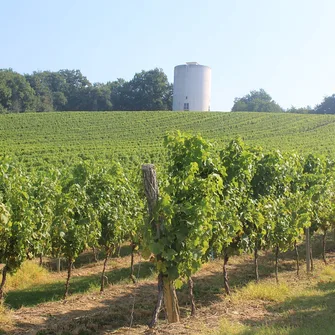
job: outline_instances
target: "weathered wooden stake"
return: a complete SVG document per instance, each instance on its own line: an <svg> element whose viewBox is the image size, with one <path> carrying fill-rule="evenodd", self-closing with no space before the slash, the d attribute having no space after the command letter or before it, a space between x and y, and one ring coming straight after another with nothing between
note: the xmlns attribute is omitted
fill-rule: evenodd
<svg viewBox="0 0 335 335"><path fill-rule="evenodd" d="M299 272L300 268L299 263L299 252L298 250L297 243L295 240L294 244L296 257L296 270L298 278L299 276Z"/></svg>
<svg viewBox="0 0 335 335"><path fill-rule="evenodd" d="M176 292L173 281L169 280L169 278L160 273L158 277L158 297L156 305L151 322L150 322L148 326L152 328L156 324L162 301L162 298L164 298L164 303L167 316L168 322L172 323L175 322L179 322L179 307ZM144 183L145 192L148 204L149 218L152 226L152 230L156 231L156 235L155 240L159 240L160 236L160 223L155 220L154 216L154 212L157 202L159 194L157 179L155 170L154 165L150 164L144 164L142 168ZM157 260L161 260L161 255L155 255Z"/></svg>
<svg viewBox="0 0 335 335"><path fill-rule="evenodd" d="M310 273L311 269L311 265L310 248L310 235L309 228L307 228L305 229L306 239L306 270L308 274Z"/></svg>
<svg viewBox="0 0 335 335"><path fill-rule="evenodd" d="M327 234L327 230L325 230L322 238L322 242L323 256L323 260L325 265L327 265L326 252L326 244Z"/></svg>
<svg viewBox="0 0 335 335"><path fill-rule="evenodd" d="M255 273L256 283L260 282L259 281L259 275L258 260L258 251L257 247L255 247L254 252L254 259Z"/></svg>
<svg viewBox="0 0 335 335"><path fill-rule="evenodd" d="M278 271L278 264L279 250L279 246L277 245L275 249L275 271L276 283L279 284Z"/></svg>

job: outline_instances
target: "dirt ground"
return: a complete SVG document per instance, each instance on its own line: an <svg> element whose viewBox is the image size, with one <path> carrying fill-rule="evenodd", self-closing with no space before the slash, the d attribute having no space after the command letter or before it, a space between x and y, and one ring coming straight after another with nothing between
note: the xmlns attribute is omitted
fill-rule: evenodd
<svg viewBox="0 0 335 335"><path fill-rule="evenodd" d="M135 284L128 282L108 286L102 295L96 289L89 293L72 295L66 300L46 302L32 307L22 307L11 312L12 325L3 327L7 334L42 334L48 335L59 334L87 335L92 334L211 334L219 327L220 321L223 317L242 322L245 318L250 323L263 319L269 321L276 318L276 313L264 308L271 302L256 300L235 301L224 293L221 273L222 261L218 260L205 264L200 272L194 277L197 312L196 317L191 317L187 288L177 291L181 310L181 322L177 324L167 324L164 317L164 311L161 312L159 323L154 330L150 330L147 325L150 319L156 300L156 280L154 276L139 281ZM229 268L234 290L253 280L252 259L249 255L232 259ZM280 280L291 285L298 285L299 281L296 276L294 267L295 263L293 259L281 260ZM88 264L73 270L73 277L100 273L101 261L97 264ZM271 257L264 256L263 263L264 279L274 281L273 275L264 269L273 266ZM129 264L129 256L113 259L113 268ZM335 265L335 250L328 253L329 263ZM54 279L64 278L65 273L61 275L54 273ZM316 267L322 267L322 261L318 259L315 263ZM310 280L302 275L305 281ZM244 278L239 283L239 278Z"/></svg>

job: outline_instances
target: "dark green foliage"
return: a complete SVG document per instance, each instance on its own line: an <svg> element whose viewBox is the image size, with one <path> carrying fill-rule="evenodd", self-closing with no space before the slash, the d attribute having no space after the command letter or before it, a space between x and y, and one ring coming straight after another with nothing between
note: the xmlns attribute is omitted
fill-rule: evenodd
<svg viewBox="0 0 335 335"><path fill-rule="evenodd" d="M231 111L235 112L239 111L260 112L283 112L283 110L272 98L268 93L267 94L263 88L258 91L255 90L241 98L235 98L233 107Z"/></svg>
<svg viewBox="0 0 335 335"><path fill-rule="evenodd" d="M16 112L35 111L37 104L37 100L36 93L24 76L9 69L8 70L2 69L4 70L0 70L0 105L2 111L13 112L18 113Z"/></svg>
<svg viewBox="0 0 335 335"><path fill-rule="evenodd" d="M335 114L335 94L332 95L324 98L324 99L320 104L315 107L315 113L318 114Z"/></svg>
<svg viewBox="0 0 335 335"><path fill-rule="evenodd" d="M171 110L172 106L172 86L168 81L167 77L162 70L156 69L135 74L134 78L128 82L121 79L106 84L100 83L91 84L89 80L78 70L61 70L56 72L46 71L22 75L11 70L0 70L0 113L9 112L17 112L36 111L40 112L57 111L100 111L123 110Z"/></svg>

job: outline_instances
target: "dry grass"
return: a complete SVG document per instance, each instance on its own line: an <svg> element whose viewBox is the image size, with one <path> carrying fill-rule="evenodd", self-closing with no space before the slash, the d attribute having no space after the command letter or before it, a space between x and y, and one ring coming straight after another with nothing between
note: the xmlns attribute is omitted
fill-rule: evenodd
<svg viewBox="0 0 335 335"><path fill-rule="evenodd" d="M12 329L13 325L12 314L12 312L3 305L0 304L0 334L6 330L7 329Z"/></svg>
<svg viewBox="0 0 335 335"><path fill-rule="evenodd" d="M245 300L257 300L279 302L283 301L288 298L291 294L290 290L287 284L283 283L278 285L273 282L267 282L259 283L251 282L236 292L233 298L235 302L239 302Z"/></svg>
<svg viewBox="0 0 335 335"><path fill-rule="evenodd" d="M48 283L52 280L51 275L46 269L40 266L34 261L25 261L22 265L18 271L14 274L8 276L6 283L6 289L7 291L20 289L24 289L34 285L38 285Z"/></svg>
<svg viewBox="0 0 335 335"><path fill-rule="evenodd" d="M320 279L322 280L335 281L335 270L334 266L326 265L322 270L320 274Z"/></svg>

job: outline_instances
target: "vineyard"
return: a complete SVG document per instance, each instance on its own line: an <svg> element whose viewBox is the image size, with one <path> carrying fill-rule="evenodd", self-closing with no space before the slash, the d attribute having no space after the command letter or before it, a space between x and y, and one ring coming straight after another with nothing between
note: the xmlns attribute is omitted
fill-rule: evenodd
<svg viewBox="0 0 335 335"><path fill-rule="evenodd" d="M71 298L72 283L79 279L72 277L81 258L89 252L92 256L92 263L99 261L100 268L94 267L95 289L108 297L113 291L113 279L108 271L112 256L121 252L122 248L129 245L128 265L122 269L122 280L128 280L126 287L143 288L143 292L149 292L149 287L138 286L142 276L156 278L156 287L150 286L150 313L146 312L149 328L154 329L166 319L171 326L197 314L201 303L197 275L206 268L216 267L221 274L219 281L219 290L226 299L234 299L236 281L231 286L229 266L239 258L249 260L255 291L260 283L262 275L262 261L264 253L273 255L274 290L282 291L281 262L283 253L291 252L296 279L305 278L305 270L301 266L307 267L307 282L312 280L315 270L312 248L318 243L325 266L334 262L327 257L327 242L333 243L331 233L335 228L335 118L328 116L316 116L253 113L179 113L124 112L120 113L64 113L9 115L0 115L1 138L3 149L0 161L0 262L3 266L0 287L0 298L4 306L20 307L19 301L11 300L11 291L6 291L6 282L28 262L39 262L41 267L49 259L60 270L60 261L66 270L63 291L55 296L66 301ZM137 310L141 308L144 298L131 293L133 301L130 312L130 318L112 327L112 331L138 325ZM96 324L93 328L75 329L78 334L104 333ZM74 333L72 329L54 331L47 328L43 334ZM245 283L241 270L238 281ZM108 325L114 325L112 313ZM190 134L182 134L177 128ZM119 290L126 294L120 284Z"/></svg>
<svg viewBox="0 0 335 335"><path fill-rule="evenodd" d="M167 131L179 130L195 134L200 134L223 149L230 140L239 136L249 145L258 146L271 150L276 149L283 151L296 151L300 153L326 154L335 155L335 117L331 115L307 115L276 113L246 113L148 112L75 112L69 113L45 113L0 115L0 128L1 154L8 154L30 164L40 164L72 161L80 157L90 157L101 159L109 159L113 158L122 162L126 166L144 162L159 163L165 162L163 146L163 138Z"/></svg>

